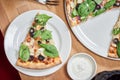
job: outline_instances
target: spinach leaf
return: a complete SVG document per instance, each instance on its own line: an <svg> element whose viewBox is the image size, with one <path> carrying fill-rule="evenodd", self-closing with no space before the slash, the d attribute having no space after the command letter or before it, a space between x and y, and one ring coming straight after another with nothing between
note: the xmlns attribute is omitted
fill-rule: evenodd
<svg viewBox="0 0 120 80"><path fill-rule="evenodd" d="M94 1L91 1L88 3L89 7L89 13L93 12L95 9L96 5Z"/></svg>
<svg viewBox="0 0 120 80"><path fill-rule="evenodd" d="M98 4L99 4L104 0L93 0Z"/></svg>
<svg viewBox="0 0 120 80"><path fill-rule="evenodd" d="M120 33L120 28L116 27L118 28L114 28L112 32L113 35L116 35Z"/></svg>
<svg viewBox="0 0 120 80"><path fill-rule="evenodd" d="M58 53L57 49L54 45L50 44L40 44L41 47L45 48L44 54L47 56L51 57L55 58L53 57L58 57Z"/></svg>
<svg viewBox="0 0 120 80"><path fill-rule="evenodd" d="M78 12L77 12L76 8L74 8L71 15L73 17L78 16Z"/></svg>
<svg viewBox="0 0 120 80"><path fill-rule="evenodd" d="M111 0L105 4L104 8L107 9L108 9L115 4L116 0Z"/></svg>
<svg viewBox="0 0 120 80"><path fill-rule="evenodd" d="M78 13L81 18L81 20L86 20L88 16L92 11L93 13L94 8L95 10L96 5L94 1L90 0L85 0L84 2L79 5L78 9Z"/></svg>
<svg viewBox="0 0 120 80"><path fill-rule="evenodd" d="M117 45L117 54L119 58L120 56L120 40Z"/></svg>
<svg viewBox="0 0 120 80"><path fill-rule="evenodd" d="M34 38L36 38L41 35L42 32L40 30L36 30L34 33L33 39Z"/></svg>
<svg viewBox="0 0 120 80"><path fill-rule="evenodd" d="M35 17L35 22L40 25L43 26L45 26L47 21L51 18L52 18L52 17L45 14L37 14Z"/></svg>
<svg viewBox="0 0 120 80"><path fill-rule="evenodd" d="M52 37L51 31L47 30L43 30L45 31L42 31L41 36L42 40L45 40L53 38Z"/></svg>
<svg viewBox="0 0 120 80"><path fill-rule="evenodd" d="M93 16L97 16L106 11L106 9L104 8L102 8L98 10L93 13Z"/></svg>
<svg viewBox="0 0 120 80"><path fill-rule="evenodd" d="M88 3L84 2L82 4L81 2L81 6L80 4L78 8L78 13L80 17L85 17L80 19L82 20L85 20L89 14L89 11L87 10L89 10L87 6L87 4Z"/></svg>
<svg viewBox="0 0 120 80"><path fill-rule="evenodd" d="M29 57L30 57L30 53L29 49L26 45L22 44L21 44L20 49L19 53L20 51L19 58L23 61L28 61Z"/></svg>

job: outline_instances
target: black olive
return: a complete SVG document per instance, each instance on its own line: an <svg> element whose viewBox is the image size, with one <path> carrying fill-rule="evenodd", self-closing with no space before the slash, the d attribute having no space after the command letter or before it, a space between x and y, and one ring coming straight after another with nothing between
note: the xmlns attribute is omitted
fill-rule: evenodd
<svg viewBox="0 0 120 80"><path fill-rule="evenodd" d="M114 38L113 41L113 43L118 44L119 41L118 38Z"/></svg>
<svg viewBox="0 0 120 80"><path fill-rule="evenodd" d="M77 11L80 4L79 2L76 6L76 9Z"/></svg>
<svg viewBox="0 0 120 80"><path fill-rule="evenodd" d="M34 35L34 30L35 32L34 28L30 28L29 32L31 37L35 36Z"/></svg>
<svg viewBox="0 0 120 80"><path fill-rule="evenodd" d="M42 61L46 58L44 56L40 55L39 54L38 58L41 62Z"/></svg>
<svg viewBox="0 0 120 80"><path fill-rule="evenodd" d="M97 10L101 9L101 6L97 4L96 5L95 9Z"/></svg>
<svg viewBox="0 0 120 80"><path fill-rule="evenodd" d="M120 1L118 1L113 5L116 7L120 7Z"/></svg>
<svg viewBox="0 0 120 80"><path fill-rule="evenodd" d="M34 57L35 56L30 55L28 62L29 61L33 61Z"/></svg>
<svg viewBox="0 0 120 80"><path fill-rule="evenodd" d="M41 44L43 42L39 41L38 40L38 44Z"/></svg>
<svg viewBox="0 0 120 80"><path fill-rule="evenodd" d="M34 33L34 28L31 27L29 31L30 33Z"/></svg>

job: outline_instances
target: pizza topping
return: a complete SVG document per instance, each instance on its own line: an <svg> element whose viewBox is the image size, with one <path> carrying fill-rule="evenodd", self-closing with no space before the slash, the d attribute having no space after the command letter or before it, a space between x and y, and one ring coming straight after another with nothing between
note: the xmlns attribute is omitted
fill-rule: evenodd
<svg viewBox="0 0 120 80"><path fill-rule="evenodd" d="M35 18L35 22L40 25L43 26L45 26L47 21L51 18L52 18L52 17L45 14L37 14Z"/></svg>
<svg viewBox="0 0 120 80"><path fill-rule="evenodd" d="M38 40L38 44L41 44L43 42L39 41Z"/></svg>
<svg viewBox="0 0 120 80"><path fill-rule="evenodd" d="M31 37L35 36L34 35L34 28L30 28L29 32Z"/></svg>
<svg viewBox="0 0 120 80"><path fill-rule="evenodd" d="M40 30L36 30L34 33L33 39L34 38L36 38L40 36L41 35L41 31Z"/></svg>
<svg viewBox="0 0 120 80"><path fill-rule="evenodd" d="M116 0L111 0L107 2L104 6L105 9L108 9L113 6L116 2Z"/></svg>
<svg viewBox="0 0 120 80"><path fill-rule="evenodd" d="M104 8L102 8L98 10L93 13L93 16L95 16L99 15L107 10Z"/></svg>
<svg viewBox="0 0 120 80"><path fill-rule="evenodd" d="M101 6L98 4L97 3L95 9L97 10L101 9Z"/></svg>
<svg viewBox="0 0 120 80"><path fill-rule="evenodd" d="M30 56L28 61L33 61L34 57L35 56L31 55Z"/></svg>
<svg viewBox="0 0 120 80"><path fill-rule="evenodd" d="M73 17L78 16L78 12L77 12L76 8L74 8L71 15Z"/></svg>
<svg viewBox="0 0 120 80"><path fill-rule="evenodd" d="M117 54L120 59L120 42L118 42L117 47Z"/></svg>
<svg viewBox="0 0 120 80"><path fill-rule="evenodd" d="M57 49L54 45L50 44L41 44L39 45L45 49L44 52L45 55L52 58L57 57L58 57L58 53Z"/></svg>
<svg viewBox="0 0 120 80"><path fill-rule="evenodd" d="M44 56L40 55L39 54L38 58L41 62L42 61L46 58Z"/></svg>
<svg viewBox="0 0 120 80"><path fill-rule="evenodd" d="M76 6L76 9L77 11L80 4L79 2Z"/></svg>
<svg viewBox="0 0 120 80"><path fill-rule="evenodd" d="M115 1L117 2L113 5L116 7L120 7L120 1Z"/></svg>
<svg viewBox="0 0 120 80"><path fill-rule="evenodd" d="M113 43L118 44L119 41L118 38L114 38L113 41Z"/></svg>
<svg viewBox="0 0 120 80"><path fill-rule="evenodd" d="M94 11L94 10L96 6L95 2L91 0L87 0L82 3L81 4L78 8L78 13L81 18L82 21L86 20L89 14Z"/></svg>
<svg viewBox="0 0 120 80"><path fill-rule="evenodd" d="M51 31L47 30L43 30L45 31L42 31L41 36L42 40L47 40L52 38L52 36Z"/></svg>
<svg viewBox="0 0 120 80"><path fill-rule="evenodd" d="M44 29L44 27L41 27L40 30L43 31Z"/></svg>
<svg viewBox="0 0 120 80"><path fill-rule="evenodd" d="M30 57L30 53L29 49L26 45L22 44L21 44L20 48L20 52L19 56L22 61L28 61L29 57Z"/></svg>
<svg viewBox="0 0 120 80"><path fill-rule="evenodd" d="M99 4L104 0L93 0L98 4Z"/></svg>
<svg viewBox="0 0 120 80"><path fill-rule="evenodd" d="M82 0L77 0L77 3L82 3L84 1Z"/></svg>
<svg viewBox="0 0 120 80"><path fill-rule="evenodd" d="M112 32L113 35L116 35L120 33L120 28L118 27L116 28L114 28Z"/></svg>

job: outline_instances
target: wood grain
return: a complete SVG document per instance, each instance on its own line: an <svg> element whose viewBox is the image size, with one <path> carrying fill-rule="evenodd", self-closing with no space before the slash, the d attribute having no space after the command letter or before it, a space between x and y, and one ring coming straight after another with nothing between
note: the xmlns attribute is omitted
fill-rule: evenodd
<svg viewBox="0 0 120 80"><path fill-rule="evenodd" d="M8 26L12 20L20 14L26 11L38 9L41 10L47 10L52 12L56 14L63 19L66 24L68 25L66 20L63 6L63 2L64 2L63 0L59 0L60 2L61 3L57 6L42 5L42 4L35 2L37 1L31 0L0 0L0 28L3 34L5 34L6 30L7 30ZM74 35L71 30L69 26L68 26L72 39L72 47L71 52L69 58L74 54L80 52L85 52L89 54L94 57L97 63L98 69L97 67L97 72L100 72L106 70L120 70L120 61L115 61L104 58L97 55L89 50L80 43ZM20 75L22 80L71 80L67 73L66 68L67 62L62 68L53 74L47 76L41 77L36 77L28 76L19 72Z"/></svg>

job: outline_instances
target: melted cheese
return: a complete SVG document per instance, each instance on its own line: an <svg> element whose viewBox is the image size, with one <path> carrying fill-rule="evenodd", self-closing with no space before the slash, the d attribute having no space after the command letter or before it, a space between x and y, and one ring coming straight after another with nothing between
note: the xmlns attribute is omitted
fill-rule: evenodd
<svg viewBox="0 0 120 80"><path fill-rule="evenodd" d="M84 1L82 0L78 0L77 3L82 3Z"/></svg>
<svg viewBox="0 0 120 80"><path fill-rule="evenodd" d="M36 57L37 56L41 55L40 54L45 57L46 57L48 56L44 55L44 48L39 48L37 51Z"/></svg>

